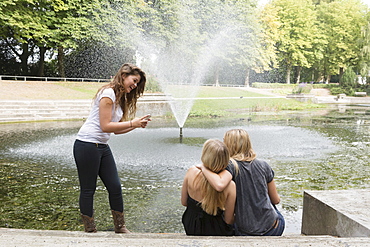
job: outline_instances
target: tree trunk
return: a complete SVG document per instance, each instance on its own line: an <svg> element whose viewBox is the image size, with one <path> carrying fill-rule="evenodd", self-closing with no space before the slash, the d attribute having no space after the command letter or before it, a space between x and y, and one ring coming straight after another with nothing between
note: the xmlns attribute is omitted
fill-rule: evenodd
<svg viewBox="0 0 370 247"><path fill-rule="evenodd" d="M216 88L217 87L221 86L219 84L219 67L220 66L216 65L216 68L214 76L215 84Z"/></svg>
<svg viewBox="0 0 370 247"><path fill-rule="evenodd" d="M22 54L20 55L21 63L21 74L23 75L27 75L28 73L28 63L29 51L29 47L28 43L22 43Z"/></svg>
<svg viewBox="0 0 370 247"><path fill-rule="evenodd" d="M289 84L290 84L291 70L291 66L289 65L287 66L286 77L286 83Z"/></svg>
<svg viewBox="0 0 370 247"><path fill-rule="evenodd" d="M330 75L327 75L326 79L325 84L329 84L330 80Z"/></svg>
<svg viewBox="0 0 370 247"><path fill-rule="evenodd" d="M57 55L58 61L58 68L59 76L63 78L65 78L65 74L64 59L64 51L63 47L59 46L58 49L58 57Z"/></svg>
<svg viewBox="0 0 370 247"><path fill-rule="evenodd" d="M301 66L297 66L296 69L296 77L297 75L296 80L296 84L299 84L300 82L300 77L302 69L302 67Z"/></svg>
<svg viewBox="0 0 370 247"><path fill-rule="evenodd" d="M324 76L321 75L317 77L316 82L323 83L325 79Z"/></svg>
<svg viewBox="0 0 370 247"><path fill-rule="evenodd" d="M314 82L315 80L315 71L312 71L311 77L311 81Z"/></svg>
<svg viewBox="0 0 370 247"><path fill-rule="evenodd" d="M46 48L44 47L39 47L40 51L40 58L38 66L38 76L42 77L43 75L44 77L44 72L45 56Z"/></svg>
<svg viewBox="0 0 370 247"><path fill-rule="evenodd" d="M339 83L342 84L342 79L344 72L344 68L342 67L340 67L339 72Z"/></svg>
<svg viewBox="0 0 370 247"><path fill-rule="evenodd" d="M245 84L244 82L245 87L250 87L250 70L248 66L246 69L246 71Z"/></svg>

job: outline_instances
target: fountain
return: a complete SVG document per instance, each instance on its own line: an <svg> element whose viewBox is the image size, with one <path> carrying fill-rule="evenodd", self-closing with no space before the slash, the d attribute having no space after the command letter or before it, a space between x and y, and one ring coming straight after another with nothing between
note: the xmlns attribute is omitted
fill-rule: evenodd
<svg viewBox="0 0 370 247"><path fill-rule="evenodd" d="M180 143L182 143L183 135L182 131L182 127L180 127Z"/></svg>
<svg viewBox="0 0 370 247"><path fill-rule="evenodd" d="M176 16L178 19L179 29L175 30L176 38L170 42L166 40L158 43L158 37L154 38L146 36L142 38L142 42L137 42L137 57L141 65L148 74L155 76L167 98L174 116L180 129L180 139L182 139L182 131L200 87L208 82L215 85L213 72L220 70L219 65L236 58L240 60L240 48L241 40L250 43L244 39L251 40L244 35L251 35L251 20L239 19L238 13L240 13L238 6L230 5L226 3L219 3L218 6L222 12L222 16L212 12L207 14L214 17L207 20L197 16L196 8L190 6L188 2L184 1L178 11ZM166 44L161 47L152 44L157 43ZM245 18L245 13L242 14L243 18Z"/></svg>
<svg viewBox="0 0 370 247"><path fill-rule="evenodd" d="M212 40L210 44L208 43L203 46L203 51L199 51L198 56L193 58L197 60L183 66L188 68L181 68L180 64L173 63L162 65L159 61L165 60L166 57L178 57L183 55L179 49L175 50L171 50L172 54L165 53L157 55L149 66L148 70L149 74L155 74L158 81L162 89L165 94L178 125L180 129L181 136L182 130L192 107L200 86L203 85L206 79L207 73L217 60L217 59L213 54L215 53L209 49L217 50L226 45L225 44L222 39L223 35L219 35L220 38ZM181 73L181 69L192 72L186 73ZM159 66L155 66L158 62ZM175 59L179 61L182 59Z"/></svg>

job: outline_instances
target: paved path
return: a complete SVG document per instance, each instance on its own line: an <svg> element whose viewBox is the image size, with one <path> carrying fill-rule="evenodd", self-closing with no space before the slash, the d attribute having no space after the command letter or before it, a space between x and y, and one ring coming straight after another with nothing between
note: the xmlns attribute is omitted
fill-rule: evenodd
<svg viewBox="0 0 370 247"><path fill-rule="evenodd" d="M161 246L235 246L282 247L314 247L318 246L353 247L365 247L370 246L370 238L339 238L328 236L310 236L290 235L279 237L221 237L187 236L183 234L178 234L172 233L168 234L150 233L117 234L110 232L87 233L74 231L57 231L25 230L0 228L0 247L20 246L35 247L51 246L55 247L74 246L84 247L123 246L150 246L152 247Z"/></svg>

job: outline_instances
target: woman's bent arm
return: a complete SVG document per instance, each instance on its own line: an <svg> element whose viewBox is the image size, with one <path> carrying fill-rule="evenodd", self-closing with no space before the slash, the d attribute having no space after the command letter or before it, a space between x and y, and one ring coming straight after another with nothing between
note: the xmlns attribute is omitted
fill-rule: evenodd
<svg viewBox="0 0 370 247"><path fill-rule="evenodd" d="M233 224L234 222L234 213L236 198L236 186L234 182L232 181L231 181L225 190L225 193L227 193L226 203L225 204L224 219L227 224Z"/></svg>
<svg viewBox="0 0 370 247"><path fill-rule="evenodd" d="M100 128L101 128L103 132L110 133L121 134L126 133L136 128L141 127L145 128L148 122L148 120L143 119L147 116L145 116L141 118L136 118L130 121L122 122L111 122L112 116L113 101L110 98L104 97L100 100L99 105L99 110Z"/></svg>
<svg viewBox="0 0 370 247"><path fill-rule="evenodd" d="M275 205L280 203L280 197L277 191L276 185L274 179L269 183L267 184L268 186L268 192L270 199L271 203Z"/></svg>
<svg viewBox="0 0 370 247"><path fill-rule="evenodd" d="M232 177L231 173L226 170L224 170L218 174L213 172L206 168L202 165L198 166L198 168L202 170L202 172L212 187L219 192L223 191L228 185L232 179Z"/></svg>

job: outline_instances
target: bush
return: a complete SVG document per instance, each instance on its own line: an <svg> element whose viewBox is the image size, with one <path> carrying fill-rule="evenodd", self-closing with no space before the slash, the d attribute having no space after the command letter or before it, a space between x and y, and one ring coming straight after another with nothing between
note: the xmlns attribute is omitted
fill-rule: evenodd
<svg viewBox="0 0 370 247"><path fill-rule="evenodd" d="M355 72L353 71L351 67L349 67L349 68L345 70L341 79L340 82L341 85L351 85L355 84L355 80L357 76Z"/></svg>
<svg viewBox="0 0 370 247"><path fill-rule="evenodd" d="M270 89L287 88L292 88L296 86L295 84L276 83L268 83L254 82L253 84L252 82L252 87L257 88Z"/></svg>
<svg viewBox="0 0 370 247"><path fill-rule="evenodd" d="M345 93L345 90L343 88L339 87L332 87L334 88L330 88L330 91L332 95L336 95Z"/></svg>
<svg viewBox="0 0 370 247"><path fill-rule="evenodd" d="M292 93L295 94L308 94L310 93L312 89L312 85L304 83L300 83L297 87L296 85L294 89L293 87Z"/></svg>
<svg viewBox="0 0 370 247"><path fill-rule="evenodd" d="M366 90L370 90L366 88L368 88L368 86L364 85L354 84L354 86L347 85L343 86L340 86L336 85L332 87L329 88L332 95L345 94L348 96L355 96L355 92L369 92Z"/></svg>
<svg viewBox="0 0 370 247"><path fill-rule="evenodd" d="M147 81L145 87L145 91L148 92L154 93L161 92L162 92L161 88L157 80L153 77L147 77Z"/></svg>

